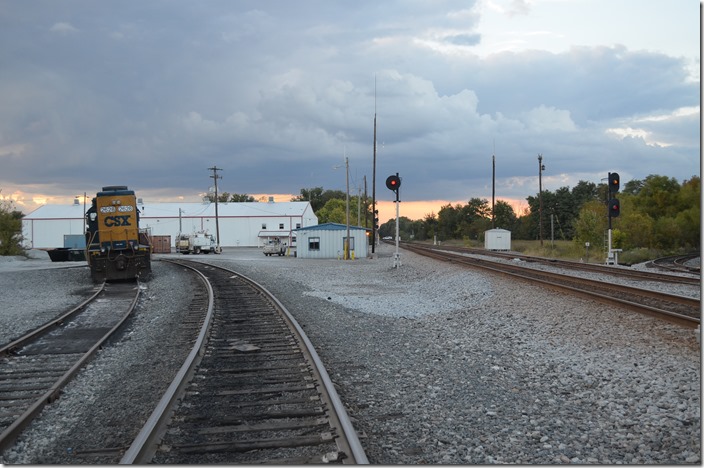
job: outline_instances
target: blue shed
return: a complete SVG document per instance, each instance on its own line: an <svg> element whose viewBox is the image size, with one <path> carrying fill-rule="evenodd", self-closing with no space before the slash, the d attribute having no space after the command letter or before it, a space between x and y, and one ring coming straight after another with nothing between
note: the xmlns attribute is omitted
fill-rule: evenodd
<svg viewBox="0 0 704 468"><path fill-rule="evenodd" d="M344 252L344 242L347 235L347 225L335 223L326 223L318 225L305 227L294 230L297 240L296 255L300 258L319 258L324 259L343 258ZM369 241L366 228L358 226L349 226L350 250L352 258L367 258Z"/></svg>

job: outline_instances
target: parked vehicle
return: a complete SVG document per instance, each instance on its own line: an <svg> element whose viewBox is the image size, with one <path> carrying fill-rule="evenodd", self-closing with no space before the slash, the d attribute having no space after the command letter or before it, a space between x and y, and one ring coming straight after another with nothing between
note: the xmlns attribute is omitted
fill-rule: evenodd
<svg viewBox="0 0 704 468"><path fill-rule="evenodd" d="M282 243L278 238L270 240L264 247L263 250L265 256L270 256L275 255L282 256L286 254L286 250L287 246L286 243Z"/></svg>
<svg viewBox="0 0 704 468"><path fill-rule="evenodd" d="M200 231L190 234L179 234L176 241L176 250L183 254L199 254L201 253L208 254L212 252L217 253L217 246L214 236L207 233L207 231Z"/></svg>

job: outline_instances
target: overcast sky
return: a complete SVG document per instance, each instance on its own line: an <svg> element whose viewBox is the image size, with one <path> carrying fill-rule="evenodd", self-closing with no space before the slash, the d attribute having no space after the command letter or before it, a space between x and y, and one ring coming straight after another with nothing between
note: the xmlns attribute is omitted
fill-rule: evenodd
<svg viewBox="0 0 704 468"><path fill-rule="evenodd" d="M208 167L222 167L219 191L253 194L299 194L301 188L345 189L344 157L348 157L352 192L366 180L371 197L374 115L377 119L377 200L391 200L384 178L398 171L402 178L401 194L403 202L435 201L424 211L437 213L442 201L466 201L474 197L491 199L493 153L496 157L496 198L520 202L538 192L538 154L543 154L543 187L549 191L585 180L597 183L610 172L620 172L622 183L656 173L683 180L700 174L700 3L696 0L566 0L360 1L0 0L0 197L11 198L26 213L42 202L65 203L84 191L93 196L103 185L127 185L148 201L196 201L212 184Z"/></svg>

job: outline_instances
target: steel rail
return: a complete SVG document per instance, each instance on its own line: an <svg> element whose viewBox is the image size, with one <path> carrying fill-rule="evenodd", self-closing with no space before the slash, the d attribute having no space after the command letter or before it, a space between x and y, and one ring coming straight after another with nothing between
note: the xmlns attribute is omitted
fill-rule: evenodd
<svg viewBox="0 0 704 468"><path fill-rule="evenodd" d="M255 281L233 270L205 262L187 261L211 268L216 268L235 276L257 291L278 311L290 330L298 336L303 344L301 350L309 363L313 374L325 391L318 391L325 404L334 410L327 412L329 424L342 432L342 436L334 438L340 451L347 454L347 458L341 459L342 463L351 464L369 464L368 460L349 417L320 358L303 330L287 309L271 292ZM186 385L185 376L195 372L196 364L189 362L184 365L133 444L124 455L119 464L142 464L150 462L158 448L158 444L162 442L167 420L175 409L176 400L182 393L181 389ZM201 330L199 340L188 358L191 362L204 344L199 342L205 337L205 324ZM203 273L198 272L207 284L211 298L208 315L214 315L212 298L214 294L207 278ZM165 260L175 264L197 270L181 261Z"/></svg>
<svg viewBox="0 0 704 468"><path fill-rule="evenodd" d="M135 296L127 310L119 320L70 368L24 412L8 427L0 434L0 451L7 449L16 439L23 430L36 418L46 405L57 399L61 391L73 378L80 370L97 352L103 345L124 323L132 313L137 303L140 293L140 289L137 285ZM91 301L97 297L97 294L91 297Z"/></svg>
<svg viewBox="0 0 704 468"><path fill-rule="evenodd" d="M337 440L344 443L342 450L351 455L352 459L343 461L344 463L357 464L369 464L368 459L350 419L328 374L323 363L306 334L296 320L279 300L260 284L253 280L231 270L226 270L232 272L264 293L284 315L287 321L294 328L305 344L305 350L314 365L313 370L327 391L323 392L324 398L329 398L329 402L335 410L329 414L333 421L335 426L342 427L345 437Z"/></svg>
<svg viewBox="0 0 704 468"><path fill-rule="evenodd" d="M82 310L98 296L105 288L105 281L96 290L96 292L72 309L58 317L46 323L38 328L7 344L0 347L0 356L9 354L15 349L22 346L32 340L37 338L42 335L51 331L63 322Z"/></svg>
<svg viewBox="0 0 704 468"><path fill-rule="evenodd" d="M157 445L162 435L159 430L168 418L174 406L201 359L203 355L207 335L212 325L214 305L214 293L210 283L205 275L193 267L169 260L163 260L189 269L197 273L208 291L208 306L205 318L193 347L177 374L139 433L121 459L119 464L144 464L149 462L155 453Z"/></svg>
<svg viewBox="0 0 704 468"><path fill-rule="evenodd" d="M540 263L567 269L573 269L583 271L591 271L603 274L626 277L633 279L649 281L662 281L666 282L698 285L702 283L700 277L683 276L622 268L617 268L600 264L584 263L567 260L531 256L514 253L499 252L473 248L452 246L430 246L414 242L405 242L401 245L415 246L422 248L460 252L468 254L509 259L518 258L527 262L531 262ZM680 269L675 271L684 272Z"/></svg>
<svg viewBox="0 0 704 468"><path fill-rule="evenodd" d="M680 325L696 328L701 323L699 318L661 309L647 305L564 284L564 279L568 278L573 281L599 288L622 291L653 298L664 298L670 301L699 309L700 301L696 299L655 292L643 289L611 284L582 278L520 267L458 255L408 244L403 247L418 254L446 261L460 263L464 265L481 268L497 273L514 277L579 294L583 296L609 303L615 303L643 313L661 318ZM538 276L551 277L550 281Z"/></svg>

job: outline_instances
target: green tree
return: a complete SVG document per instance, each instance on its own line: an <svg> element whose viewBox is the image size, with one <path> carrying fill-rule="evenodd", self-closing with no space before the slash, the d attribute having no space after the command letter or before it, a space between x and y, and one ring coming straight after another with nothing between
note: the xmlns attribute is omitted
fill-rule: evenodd
<svg viewBox="0 0 704 468"><path fill-rule="evenodd" d="M300 189L300 195L291 199L291 201L308 201L311 205L312 208L315 213L322 208L325 204L322 197L323 191L323 187L313 187L315 188L307 189L304 188Z"/></svg>
<svg viewBox="0 0 704 468"><path fill-rule="evenodd" d="M14 208L14 203L10 200L0 200L0 255L4 256L15 255L20 255L25 252L21 245L23 239L22 234L22 220L23 214Z"/></svg>
<svg viewBox="0 0 704 468"><path fill-rule="evenodd" d="M635 197L635 207L655 219L663 217L675 217L679 208L677 201L680 185L676 179L657 175L648 175L644 181L641 189Z"/></svg>
<svg viewBox="0 0 704 468"><path fill-rule="evenodd" d="M255 198L253 196L246 194L232 194L229 199L228 201L231 202L256 202Z"/></svg>
<svg viewBox="0 0 704 468"><path fill-rule="evenodd" d="M604 204L598 201L592 201L584 204L579 212L579 216L575 224L575 242L581 247L588 241L593 249L604 245L604 234L607 228L607 221Z"/></svg>
<svg viewBox="0 0 704 468"><path fill-rule="evenodd" d="M453 207L450 203L441 207L438 214L438 219L437 230L439 239L442 240L452 239L456 237L460 216L461 205L458 204L457 207Z"/></svg>
<svg viewBox="0 0 704 468"><path fill-rule="evenodd" d="M513 230L517 220L516 214L510 204L502 200L498 200L495 204L494 209L495 224L496 228L504 229L512 231Z"/></svg>
<svg viewBox="0 0 704 468"><path fill-rule="evenodd" d="M433 239L437 232L438 219L434 212L429 214L426 214L422 221L422 225L424 232L424 239Z"/></svg>
<svg viewBox="0 0 704 468"><path fill-rule="evenodd" d="M334 223L346 224L346 201L341 199L331 199L319 210L316 213L319 224L331 222Z"/></svg>
<svg viewBox="0 0 704 468"><path fill-rule="evenodd" d="M333 199L339 199L344 201L346 198L346 192L339 190L324 190L321 186L309 189L301 189L300 194L292 199L291 201L309 201L313 210L317 215L319 210L323 208L327 202Z"/></svg>

